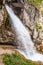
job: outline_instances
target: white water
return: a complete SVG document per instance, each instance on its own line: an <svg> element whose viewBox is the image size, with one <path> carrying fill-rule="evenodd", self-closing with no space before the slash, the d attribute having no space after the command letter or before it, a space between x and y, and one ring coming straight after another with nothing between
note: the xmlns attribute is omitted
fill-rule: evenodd
<svg viewBox="0 0 43 65"><path fill-rule="evenodd" d="M21 23L20 19L16 16L11 8L7 5L5 5L5 6L10 17L12 22L12 24L15 30L17 38L16 36L16 39L18 43L17 42L18 46L17 47L19 52L24 55L27 59L29 59L33 61L39 61L43 62L43 55L38 53L38 51L37 53L34 47L34 44L31 39L29 32L26 30L25 26Z"/></svg>

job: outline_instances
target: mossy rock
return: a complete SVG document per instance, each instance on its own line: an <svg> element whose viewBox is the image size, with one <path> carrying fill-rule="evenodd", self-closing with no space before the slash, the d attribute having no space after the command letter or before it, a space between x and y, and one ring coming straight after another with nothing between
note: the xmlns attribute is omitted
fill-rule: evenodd
<svg viewBox="0 0 43 65"><path fill-rule="evenodd" d="M41 4L43 0L27 0L29 4L30 3L33 4L38 10L40 8L40 4Z"/></svg>

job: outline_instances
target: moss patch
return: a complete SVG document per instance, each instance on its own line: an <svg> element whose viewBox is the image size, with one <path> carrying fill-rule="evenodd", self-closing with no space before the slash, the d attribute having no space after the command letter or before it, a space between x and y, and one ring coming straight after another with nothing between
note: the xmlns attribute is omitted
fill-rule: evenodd
<svg viewBox="0 0 43 65"><path fill-rule="evenodd" d="M43 32L43 30L42 26L38 23L36 21L35 26L35 28L41 32Z"/></svg>
<svg viewBox="0 0 43 65"><path fill-rule="evenodd" d="M23 57L16 53L11 55L9 54L5 54L1 55L3 56L3 61L4 65L37 65L33 62L25 59Z"/></svg>
<svg viewBox="0 0 43 65"><path fill-rule="evenodd" d="M35 23L36 28L38 29L42 29L42 26L40 25L41 24Z"/></svg>

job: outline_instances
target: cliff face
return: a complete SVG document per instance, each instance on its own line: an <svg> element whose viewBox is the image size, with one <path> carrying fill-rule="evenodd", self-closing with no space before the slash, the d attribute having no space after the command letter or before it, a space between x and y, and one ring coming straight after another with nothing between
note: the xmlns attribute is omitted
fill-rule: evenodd
<svg viewBox="0 0 43 65"><path fill-rule="evenodd" d="M7 18L8 16L5 6L1 4L2 8L0 10L0 44L6 44L4 43L9 44L11 44L13 41L14 35L11 29L12 29L10 25L9 27L9 22Z"/></svg>
<svg viewBox="0 0 43 65"><path fill-rule="evenodd" d="M42 15L43 9L43 4L42 6L43 1L40 5L38 10L38 6L36 7L37 6L32 3L26 1L28 0L25 0L24 8L23 15L24 15L23 18L23 23L26 27L26 29L27 27L30 32L30 34L32 38L33 42L34 42L37 49L42 51L43 53L43 13ZM42 48L41 49L41 47L42 47Z"/></svg>
<svg viewBox="0 0 43 65"><path fill-rule="evenodd" d="M26 26L26 29L28 29L30 33L31 36L34 43L34 42L36 47L38 46L38 49L40 50L39 48L40 46L43 46L43 2L41 2L40 6L38 6L38 3L34 4L35 2L33 3L33 2L30 2L31 0L28 1L27 0L19 0L16 2L16 0L15 1L14 3L20 3L23 4L23 9L21 4L21 7L18 6L18 7L15 7L11 5L13 4L13 1L11 0L10 1L8 0L8 1L6 0L6 1L12 8L17 16L19 16L19 18L22 20L22 22ZM7 22L5 23L5 22L3 23L3 21L6 21L7 17L6 15L7 13L4 13L3 7L2 9L0 9L0 27L2 28L0 30L2 31L0 32L0 40L3 43L4 42L4 43L6 42L8 43L14 40L14 35L9 26L7 25L6 24ZM42 51L43 51L43 47L42 47ZM4 19L4 16L5 16L5 19ZM12 4L10 4L11 2ZM5 25L3 26L3 24ZM3 31L5 32L3 33ZM6 10L5 11L6 12ZM3 16L3 15L5 15ZM3 29L3 28L5 28ZM36 0L37 1L37 0ZM5 9L5 8L4 8ZM1 13L2 12L2 13ZM6 25L6 26L5 26ZM39 46L38 45L39 45Z"/></svg>

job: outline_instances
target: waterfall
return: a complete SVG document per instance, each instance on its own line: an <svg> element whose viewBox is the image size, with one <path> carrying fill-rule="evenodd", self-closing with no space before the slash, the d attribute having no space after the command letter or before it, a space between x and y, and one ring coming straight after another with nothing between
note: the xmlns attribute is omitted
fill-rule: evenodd
<svg viewBox="0 0 43 65"><path fill-rule="evenodd" d="M39 61L43 62L43 55L38 53L35 49L34 47L34 43L32 41L29 33L28 30L27 31L25 27L20 20L15 14L11 8L7 5L5 5L7 11L11 20L12 25L14 28L14 32L15 30L16 38L15 36L17 43L16 42L17 46L17 50L22 54L28 59L32 60L33 61Z"/></svg>

